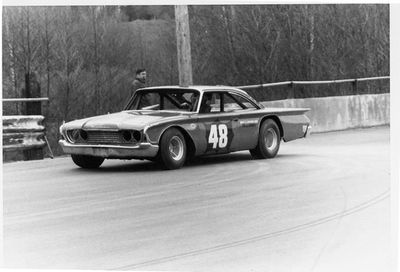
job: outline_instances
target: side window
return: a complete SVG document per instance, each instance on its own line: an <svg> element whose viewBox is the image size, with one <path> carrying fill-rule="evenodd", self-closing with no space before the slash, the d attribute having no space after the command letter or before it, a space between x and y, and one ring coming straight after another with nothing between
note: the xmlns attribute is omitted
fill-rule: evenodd
<svg viewBox="0 0 400 272"><path fill-rule="evenodd" d="M198 93L188 92L182 93L184 92L176 92L178 93L174 93L162 94L161 97L161 109L166 110L192 111L196 109L198 101Z"/></svg>
<svg viewBox="0 0 400 272"><path fill-rule="evenodd" d="M223 107L224 112L230 112L243 110L250 109L255 109L255 106L252 104L246 99L241 96L235 94L229 93L225 93L224 96L224 109Z"/></svg>
<svg viewBox="0 0 400 272"><path fill-rule="evenodd" d="M200 109L200 113L217 113L221 112L221 104L220 93L204 93L201 104Z"/></svg>

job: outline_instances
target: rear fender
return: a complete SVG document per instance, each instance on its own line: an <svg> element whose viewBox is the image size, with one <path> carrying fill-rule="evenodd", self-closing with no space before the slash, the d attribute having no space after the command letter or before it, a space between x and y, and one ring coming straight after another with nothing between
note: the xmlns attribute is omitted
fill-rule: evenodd
<svg viewBox="0 0 400 272"><path fill-rule="evenodd" d="M278 115L268 115L263 117L260 123L260 127L263 121L267 119L271 119L275 121L279 127L281 138L286 142L294 140L300 138L304 137L310 122L309 118L306 115L302 114L291 115L289 114Z"/></svg>
<svg viewBox="0 0 400 272"><path fill-rule="evenodd" d="M305 133L307 132L308 127L310 123L310 120L306 115L303 114L299 115L284 115L280 116L280 118L283 130L284 130L284 134L283 138L285 142L294 140L296 139L305 137Z"/></svg>

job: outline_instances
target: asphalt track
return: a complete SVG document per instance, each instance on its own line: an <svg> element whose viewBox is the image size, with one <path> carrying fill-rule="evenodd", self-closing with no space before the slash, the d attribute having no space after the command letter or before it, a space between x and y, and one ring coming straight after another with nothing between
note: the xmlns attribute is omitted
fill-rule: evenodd
<svg viewBox="0 0 400 272"><path fill-rule="evenodd" d="M309 138L282 144L278 156L271 160L252 160L248 152L240 152L216 157L200 158L179 170L165 171L155 164L147 161L106 161L99 170L78 169L68 157L51 160L9 163L3 164L4 234L4 263L5 267L44 269L159 270L221 271L390 271L390 151L388 126L311 135Z"/></svg>

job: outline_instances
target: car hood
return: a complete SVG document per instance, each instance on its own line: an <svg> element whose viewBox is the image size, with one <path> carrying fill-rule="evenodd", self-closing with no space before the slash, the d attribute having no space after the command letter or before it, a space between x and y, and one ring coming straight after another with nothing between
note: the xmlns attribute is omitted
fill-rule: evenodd
<svg viewBox="0 0 400 272"><path fill-rule="evenodd" d="M189 115L186 113L172 112L150 111L125 111L116 113L98 116L72 121L65 124L65 129L88 129L86 130L103 129L115 130L126 129L132 129L139 130L144 128L145 126L161 122L162 121L170 121L174 119L182 119L187 117Z"/></svg>

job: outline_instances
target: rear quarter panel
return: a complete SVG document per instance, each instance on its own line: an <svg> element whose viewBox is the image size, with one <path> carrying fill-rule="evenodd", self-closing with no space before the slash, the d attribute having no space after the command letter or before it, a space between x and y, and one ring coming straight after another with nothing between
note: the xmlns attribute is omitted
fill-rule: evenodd
<svg viewBox="0 0 400 272"><path fill-rule="evenodd" d="M251 142L257 141L260 127L263 121L268 118L273 118L278 119L281 126L283 140L286 142L289 141L304 137L306 130L305 130L310 123L309 118L304 114L310 109L297 109L275 108L265 108L242 114L241 120L254 120L254 118L258 118L258 124L257 128L256 133L251 133L241 136L247 138Z"/></svg>
<svg viewBox="0 0 400 272"><path fill-rule="evenodd" d="M294 109L276 108L270 108L262 110L266 113L263 118L264 119L269 116L276 116L279 120L281 124L283 132L283 139L285 142L294 140L299 138L303 138L305 134L307 127L310 123L309 118L304 114L310 109L304 109L300 108L298 109L292 108Z"/></svg>

